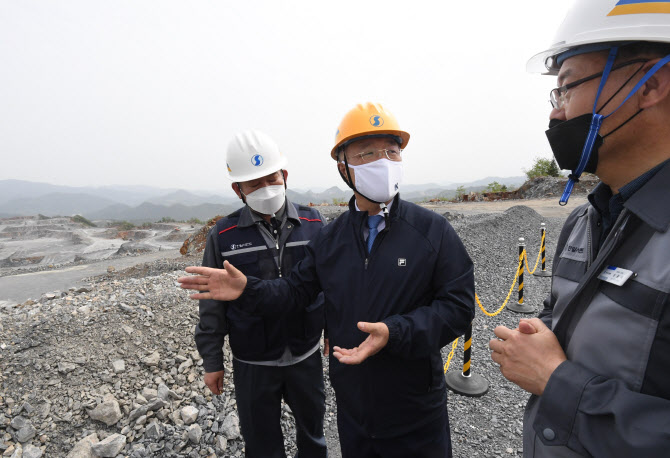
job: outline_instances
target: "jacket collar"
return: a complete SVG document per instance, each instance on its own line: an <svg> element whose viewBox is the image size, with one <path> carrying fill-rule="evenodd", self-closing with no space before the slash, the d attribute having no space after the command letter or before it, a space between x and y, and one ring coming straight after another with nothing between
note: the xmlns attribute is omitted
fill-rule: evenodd
<svg viewBox="0 0 670 458"><path fill-rule="evenodd" d="M624 206L655 230L664 233L670 228L670 206L665 199L670 195L670 160L666 162L655 175L625 202Z"/></svg>
<svg viewBox="0 0 670 458"><path fill-rule="evenodd" d="M240 216L238 220L238 227L249 227L260 221L264 221L262 217L256 213L252 211L248 205L245 205L241 210ZM290 219L296 226L301 224L297 210L287 197L284 206L286 218Z"/></svg>
<svg viewBox="0 0 670 458"><path fill-rule="evenodd" d="M398 217L400 208L402 203L399 192L394 198L391 207L389 215L390 219L394 220ZM349 200L349 210L352 215L355 215L359 214L367 217L368 212L361 211L357 211L355 201L355 195Z"/></svg>

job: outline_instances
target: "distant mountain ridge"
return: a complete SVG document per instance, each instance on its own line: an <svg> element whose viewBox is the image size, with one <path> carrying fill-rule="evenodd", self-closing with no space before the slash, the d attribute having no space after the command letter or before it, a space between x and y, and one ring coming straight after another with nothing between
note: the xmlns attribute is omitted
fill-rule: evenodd
<svg viewBox="0 0 670 458"><path fill-rule="evenodd" d="M204 220L217 215L227 214L241 206L240 200L231 192L219 195L208 192L194 192L173 188L166 189L141 186L72 187L18 180L0 180L0 217L25 216L40 214L47 216L68 216L79 214L91 220L102 219L124 220L136 222L153 221L166 217L181 220L196 218ZM406 184L401 187L401 195L405 200L420 201L435 197L451 198L455 195L457 186L463 186L467 192L481 190L488 184L494 181L511 187L521 185L526 177L488 177L474 182L443 185L431 183L421 185ZM298 204L347 202L354 193L349 189L343 190L334 186L320 192L287 190L288 198Z"/></svg>

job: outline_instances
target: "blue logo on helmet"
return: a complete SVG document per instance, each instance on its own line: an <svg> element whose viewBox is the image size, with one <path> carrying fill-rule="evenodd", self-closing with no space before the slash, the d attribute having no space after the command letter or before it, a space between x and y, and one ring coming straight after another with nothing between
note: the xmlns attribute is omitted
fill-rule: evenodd
<svg viewBox="0 0 670 458"><path fill-rule="evenodd" d="M384 120L381 116L377 115L372 115L369 120L370 124L374 127L380 127L384 124Z"/></svg>
<svg viewBox="0 0 670 458"><path fill-rule="evenodd" d="M251 158L251 163L255 166L257 167L262 165L263 163L263 158L261 155L257 154Z"/></svg>

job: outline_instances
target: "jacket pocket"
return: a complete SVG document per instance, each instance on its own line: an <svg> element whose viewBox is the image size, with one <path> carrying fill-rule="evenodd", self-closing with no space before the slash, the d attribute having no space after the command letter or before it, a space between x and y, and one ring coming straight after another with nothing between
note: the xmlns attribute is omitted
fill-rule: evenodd
<svg viewBox="0 0 670 458"><path fill-rule="evenodd" d="M319 293L317 299L305 309L304 316L304 334L305 338L309 339L320 335L325 325L325 310L323 293Z"/></svg>
<svg viewBox="0 0 670 458"><path fill-rule="evenodd" d="M441 390L445 386L444 368L444 364L441 357L440 352L431 354L430 359L429 372L430 370L430 382L429 391Z"/></svg>
<svg viewBox="0 0 670 458"><path fill-rule="evenodd" d="M226 259L246 276L253 276L258 278L262 278L259 262L259 257L260 249L259 251L243 252L228 255Z"/></svg>
<svg viewBox="0 0 670 458"><path fill-rule="evenodd" d="M262 317L249 316L242 319L234 320L229 320L229 339L231 348L234 356L240 359L256 359L262 356L266 349L266 340L264 324Z"/></svg>

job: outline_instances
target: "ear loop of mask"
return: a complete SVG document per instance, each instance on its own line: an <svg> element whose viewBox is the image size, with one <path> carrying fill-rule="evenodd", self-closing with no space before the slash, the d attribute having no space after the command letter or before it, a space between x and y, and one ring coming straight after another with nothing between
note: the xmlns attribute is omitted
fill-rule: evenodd
<svg viewBox="0 0 670 458"><path fill-rule="evenodd" d="M594 144L603 121L617 111L634 94L642 87L653 74L670 61L670 55L666 56L654 65L633 88L619 105L607 115L596 114L597 104L603 88L609 75L618 51L618 47L611 47L607 63L604 70L596 96L593 109L593 116L590 128L582 153L579 165L570 175L563 193L559 202L562 206L566 205L575 183L577 182L588 162ZM643 110L640 110L615 129L606 135L607 137L638 115ZM613 98L611 98L601 108L601 109Z"/></svg>
<svg viewBox="0 0 670 458"><path fill-rule="evenodd" d="M602 112L603 109L613 100L616 95L620 93L623 89L640 71L644 67L643 63L620 87L600 108L597 112ZM636 113L631 116L617 127L608 133L602 136L603 140L614 133L633 119L643 111L643 109L639 109Z"/></svg>
<svg viewBox="0 0 670 458"><path fill-rule="evenodd" d="M241 183L239 182L234 183L237 185L238 189L238 190L242 196L243 203L246 205L246 196L242 190L241 187Z"/></svg>

